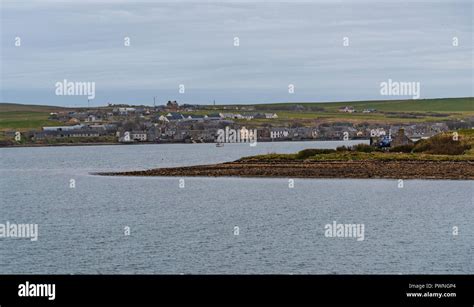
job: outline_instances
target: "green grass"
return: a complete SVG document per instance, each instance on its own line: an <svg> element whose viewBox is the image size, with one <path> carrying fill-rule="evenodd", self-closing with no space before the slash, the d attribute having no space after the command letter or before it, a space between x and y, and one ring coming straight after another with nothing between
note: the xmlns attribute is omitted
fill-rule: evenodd
<svg viewBox="0 0 474 307"><path fill-rule="evenodd" d="M39 129L43 126L49 126L62 125L62 123L55 121L48 120L49 112L39 112L17 111L9 111L5 112L0 112L0 131L11 130L26 131L28 130Z"/></svg>
<svg viewBox="0 0 474 307"><path fill-rule="evenodd" d="M252 161L256 162L261 161L267 161L282 160L290 162L303 161L303 160L314 161L358 161L369 160L390 161L401 160L446 161L474 161L474 129L465 129L456 131L459 137L459 142L470 145L471 148L462 154L451 155L443 154L430 154L422 152L403 153L379 151L371 152L351 151L347 150L335 151L319 149L306 149L294 154L279 154L275 153L263 155L259 155L248 157L244 157L239 161ZM454 132L448 132L420 142L415 145L415 147L420 146L424 143L431 143L437 140L447 137L450 141ZM441 142L447 146L452 146L449 142L443 141Z"/></svg>
<svg viewBox="0 0 474 307"><path fill-rule="evenodd" d="M274 119L270 119L252 120L251 123L261 124L268 123L276 123L293 120L316 120L326 122L332 122L336 121L358 123L364 122L381 123L408 123L437 122L445 120L459 120L474 116L474 97L468 97L466 98L453 98L409 100L364 101L343 102L325 103L285 103L263 104L254 105L256 109L254 112L269 112L278 114L278 120ZM356 113L347 113L339 112L338 109L345 106L351 106L355 108ZM300 105L306 108L306 110L296 111L290 109L296 105ZM220 112L242 112L234 110L226 110L220 109L224 106L218 106ZM365 109L375 109L376 113L361 113ZM311 110L311 108L316 108L319 110Z"/></svg>
<svg viewBox="0 0 474 307"><path fill-rule="evenodd" d="M66 108L54 106L42 105L30 105L26 104L10 103L0 103L0 112L22 111L25 112L48 112L46 113L53 112L63 111L67 110Z"/></svg>
<svg viewBox="0 0 474 307"><path fill-rule="evenodd" d="M470 97L466 98L456 98L434 99L406 100L373 101L369 101L336 103L325 106L328 110L334 110L347 105L352 105L357 110L362 110L368 108L373 108L380 111L391 112L459 112L463 112L474 113L474 97Z"/></svg>
<svg viewBox="0 0 474 307"><path fill-rule="evenodd" d="M63 125L61 122L48 120L49 114L52 112L57 112L65 109L60 107L37 105L29 105L5 103L0 103L0 131L14 130L25 131L37 129L41 129L42 126L48 126Z"/></svg>
<svg viewBox="0 0 474 307"><path fill-rule="evenodd" d="M450 98L428 99L406 100L391 100L369 101L328 102L323 102L319 103L313 102L304 102L265 104L256 105L257 110L281 110L290 106L301 105L311 107L323 108L327 111L336 111L341 107L348 106L352 106L358 111L368 108L372 108L379 111L390 112L461 112L474 113L474 97L466 97L462 98Z"/></svg>
<svg viewBox="0 0 474 307"><path fill-rule="evenodd" d="M403 160L407 161L412 160L435 161L474 161L474 155L433 155L429 154L407 153L371 152L373 153L355 152L333 152L335 153L323 154L318 154L307 159L310 161L382 161L394 161ZM262 162L267 161L281 160L290 161L303 161L303 159L298 159L296 154L270 154L268 155L261 155L249 157L245 157L239 160L242 161L251 161L255 162L262 161Z"/></svg>
<svg viewBox="0 0 474 307"><path fill-rule="evenodd" d="M393 117L389 117L385 114L381 113L354 113L332 112L299 112L281 111L277 111L280 119L321 119L332 120L336 121L339 120L344 121L361 122L365 121L370 122L376 121L377 123L382 121L387 123L406 122L418 122L437 121L449 119L454 119L459 116L456 114L450 114L446 116L442 117L424 116L420 116L420 118L404 118L400 116L394 115Z"/></svg>

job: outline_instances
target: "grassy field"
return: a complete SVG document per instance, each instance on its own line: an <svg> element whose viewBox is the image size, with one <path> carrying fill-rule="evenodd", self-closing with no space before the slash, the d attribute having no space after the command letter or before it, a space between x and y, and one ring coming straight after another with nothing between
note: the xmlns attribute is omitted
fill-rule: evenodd
<svg viewBox="0 0 474 307"><path fill-rule="evenodd" d="M376 101L337 102L331 103L286 103L264 104L252 105L256 108L254 112L270 112L278 114L278 120L271 119L267 120L253 120L252 123L256 123L261 125L272 122L295 120L299 120L304 124L312 125L315 120L322 122L346 122L359 123L363 122L376 123L390 123L394 124L401 123L437 122L445 120L462 120L470 117L474 117L474 97L468 97L465 98L425 99L421 100L398 100ZM339 112L338 109L345 106L351 106L358 112L352 113ZM223 109L224 106L217 106L215 111L222 112L237 112L227 105L227 110ZM369 113L361 113L365 109L375 109L377 112ZM305 110L293 110L297 106L302 106ZM236 105L232 107L243 107Z"/></svg>
<svg viewBox="0 0 474 307"><path fill-rule="evenodd" d="M349 122L356 123L367 122L390 123L410 122L415 123L436 121L445 120L453 120L462 119L470 116L474 116L474 114L464 113L450 113L442 116L419 115L412 117L404 117L403 114L389 115L382 113L354 113L332 112L331 111L325 112L300 112L276 111L280 119L290 120L293 119L313 119L328 122Z"/></svg>
<svg viewBox="0 0 474 307"><path fill-rule="evenodd" d="M371 108L381 111L388 112L447 112L474 113L474 97L465 97L463 98L451 98L429 99L407 100L395 100L373 101L360 101L338 102L326 102L318 103L314 102L306 103L290 103L262 104L258 105L257 109L262 110L275 110L284 107L299 105L322 108L326 111L337 111L340 107L349 106L353 106L358 111Z"/></svg>
<svg viewBox="0 0 474 307"><path fill-rule="evenodd" d="M25 131L41 128L43 126L49 126L60 125L60 122L48 120L50 112L56 112L65 109L58 107L48 106L32 105L10 104L4 103L0 103L0 131L12 130Z"/></svg>
<svg viewBox="0 0 474 307"><path fill-rule="evenodd" d="M21 111L26 112L47 112L45 113L53 112L57 112L63 110L69 110L66 108L56 106L38 105L21 104L13 103L0 103L0 111L3 112Z"/></svg>
<svg viewBox="0 0 474 307"><path fill-rule="evenodd" d="M255 119L250 121L244 120L236 120L240 123L258 127L269 124L276 126L285 126L294 122L304 126L313 126L316 122L350 122L354 124L364 122L370 123L395 124L429 122L449 120L462 120L474 116L474 97L456 98L408 100L366 101L323 103L282 103L246 105L246 107L253 106L256 110L251 112L269 112L278 114L279 119ZM59 125L62 123L48 120L49 113L73 109L50 106L30 105L0 103L0 131L13 130L23 131L39 129L43 126ZM208 106L204 109L193 112L193 114L226 113L247 113L241 109L243 105L221 105L219 106ZM338 109L344 106L353 106L357 113L347 113L339 112ZM377 109L376 113L361 113L365 109ZM293 110L296 105L303 106L304 110ZM234 110L238 106L240 110Z"/></svg>
<svg viewBox="0 0 474 307"><path fill-rule="evenodd" d="M52 126L61 124L56 121L52 121L48 120L49 112L30 112L14 111L9 112L0 112L0 131L10 130L25 131L39 128L43 126Z"/></svg>

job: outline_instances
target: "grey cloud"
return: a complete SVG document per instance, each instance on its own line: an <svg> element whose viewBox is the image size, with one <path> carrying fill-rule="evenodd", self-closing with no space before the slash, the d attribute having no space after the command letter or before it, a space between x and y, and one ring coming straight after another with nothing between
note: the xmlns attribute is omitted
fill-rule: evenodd
<svg viewBox="0 0 474 307"><path fill-rule="evenodd" d="M64 79L94 81L107 99L130 102L131 96L123 93L128 90L140 99L155 91L172 95L177 92L178 84L184 83L188 89L200 89L198 94L188 93L185 98L191 102L206 103L213 99L216 92L223 93L222 102L255 102L263 96L282 101L295 99L316 100L379 99L378 93L373 91L373 84L391 77L403 78L410 81L414 77L425 83L438 85L424 88L424 97L455 97L472 95L472 29L471 14L472 4L468 1L418 1L414 2L364 1L355 3L348 1L319 1L308 3L232 1L222 4L211 1L182 1L177 4L169 1L80 1L52 0L18 1L8 0L4 3L2 17L2 101L9 101L46 103L55 100L50 91L56 81ZM285 93L288 83L295 83L298 93L292 97ZM22 37L22 47L13 47L14 36ZM349 37L351 46L344 48L341 42L344 35ZM123 36L131 37L131 47L123 47ZM452 47L451 42L453 36L459 37L460 46ZM240 38L240 47L232 46L234 35Z"/></svg>

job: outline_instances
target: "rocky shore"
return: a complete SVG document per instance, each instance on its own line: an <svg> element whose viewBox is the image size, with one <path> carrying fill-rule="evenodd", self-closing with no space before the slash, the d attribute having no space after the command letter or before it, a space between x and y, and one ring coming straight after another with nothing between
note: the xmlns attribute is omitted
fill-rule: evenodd
<svg viewBox="0 0 474 307"><path fill-rule="evenodd" d="M263 161L239 160L239 161L210 165L204 165L184 167L163 168L140 171L105 173L98 173L98 175L119 176L166 176L187 177L191 176L212 177L274 177L297 178L376 178L399 179L443 179L474 180L474 161L426 161L422 160L402 161L362 160L364 161L307 161L267 160Z"/></svg>

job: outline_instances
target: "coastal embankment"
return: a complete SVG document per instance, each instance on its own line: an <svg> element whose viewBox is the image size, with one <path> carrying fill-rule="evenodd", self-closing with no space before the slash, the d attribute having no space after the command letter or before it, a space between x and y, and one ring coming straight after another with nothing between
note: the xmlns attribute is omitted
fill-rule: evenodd
<svg viewBox="0 0 474 307"><path fill-rule="evenodd" d="M191 176L214 177L274 177L297 178L375 178L398 179L443 179L474 180L474 161L429 161L417 160L383 161L379 160L351 161L294 161L276 160L254 161L245 159L232 162L210 165L151 169L142 171L99 173L97 175L122 176L167 176L186 177Z"/></svg>

